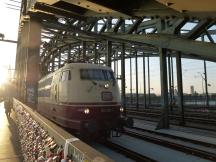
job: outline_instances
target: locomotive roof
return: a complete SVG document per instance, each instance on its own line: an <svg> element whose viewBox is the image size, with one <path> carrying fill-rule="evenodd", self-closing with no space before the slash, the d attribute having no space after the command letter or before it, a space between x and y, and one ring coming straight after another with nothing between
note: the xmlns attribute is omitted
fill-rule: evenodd
<svg viewBox="0 0 216 162"><path fill-rule="evenodd" d="M58 70L71 67L80 69L81 68L97 68L108 69L112 69L110 67L97 64L83 63L70 63L68 64L64 64L66 65L61 68Z"/></svg>
<svg viewBox="0 0 216 162"><path fill-rule="evenodd" d="M47 76L42 77L39 81L40 82L47 79L48 78L52 77L54 73L55 73L64 69L73 68L81 69L82 68L98 68L102 69L111 70L111 69L110 67L97 64L83 63L70 63L66 64L62 67L54 72L51 73L46 75Z"/></svg>

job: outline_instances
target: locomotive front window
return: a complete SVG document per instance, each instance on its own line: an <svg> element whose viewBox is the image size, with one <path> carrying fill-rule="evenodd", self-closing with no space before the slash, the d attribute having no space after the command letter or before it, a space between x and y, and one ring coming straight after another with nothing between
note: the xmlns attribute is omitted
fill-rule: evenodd
<svg viewBox="0 0 216 162"><path fill-rule="evenodd" d="M105 75L107 80L115 80L114 76L112 71L106 71Z"/></svg>
<svg viewBox="0 0 216 162"><path fill-rule="evenodd" d="M95 69L81 69L80 72L80 78L84 80L92 80L103 81L107 81L114 80L113 72L109 70Z"/></svg>

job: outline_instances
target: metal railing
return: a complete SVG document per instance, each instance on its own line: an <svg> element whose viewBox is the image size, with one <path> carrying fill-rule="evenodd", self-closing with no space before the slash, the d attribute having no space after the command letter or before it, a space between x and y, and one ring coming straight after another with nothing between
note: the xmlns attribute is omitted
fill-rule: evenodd
<svg viewBox="0 0 216 162"><path fill-rule="evenodd" d="M13 107L17 109L22 109L31 115L31 117L43 127L43 129L47 131L50 136L54 138L55 142L60 146L64 146L66 142L66 140L72 139L76 139L77 138L73 136L67 132L62 128L58 126L52 122L41 115L36 111L35 111L29 107L18 100L14 98ZM70 155L73 159L73 161L78 162L93 162L98 161L109 162L113 162L113 160L112 160L106 156L96 150L83 142L80 140L76 140L68 144L68 155Z"/></svg>

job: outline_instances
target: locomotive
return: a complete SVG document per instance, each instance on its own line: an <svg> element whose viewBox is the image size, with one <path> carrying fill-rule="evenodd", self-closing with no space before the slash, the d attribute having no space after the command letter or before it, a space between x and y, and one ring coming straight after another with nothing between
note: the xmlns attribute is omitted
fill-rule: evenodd
<svg viewBox="0 0 216 162"><path fill-rule="evenodd" d="M111 68L104 66L95 64L83 63L69 63L64 66L56 71L42 78L38 83L38 111L49 119L62 126L66 128L72 129L80 134L101 134L110 135L111 130L119 128L122 122L121 113L123 110L120 103L121 99L120 98L119 88Z"/></svg>

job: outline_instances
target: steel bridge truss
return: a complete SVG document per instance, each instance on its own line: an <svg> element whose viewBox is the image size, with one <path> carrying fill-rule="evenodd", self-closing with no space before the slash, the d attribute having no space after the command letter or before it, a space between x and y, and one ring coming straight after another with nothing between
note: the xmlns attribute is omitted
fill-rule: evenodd
<svg viewBox="0 0 216 162"><path fill-rule="evenodd" d="M113 68L117 77L120 81L122 98L122 105L126 107L126 96L125 91L126 87L125 80L125 60L135 58L135 66L136 108L139 109L138 90L138 81L139 77L138 70L138 58L143 58L143 69L144 90L144 94L150 94L150 83L148 79L150 78L149 70L150 66L148 61L150 57L160 57L161 97L161 106L164 110L158 128L165 128L169 127L169 121L168 117L169 105L171 98L167 95L171 94L173 84L172 75L170 71L171 63L172 58L176 58L176 64L178 87L178 96L179 100L178 104L182 116L181 123L184 124L184 116L182 78L181 58L190 58L213 61L216 61L216 47L214 37L216 33L215 14L212 13L208 15L204 12L197 13L184 11L180 12L166 6L156 1L149 1L150 6L146 6L143 0L135 0L141 7L136 11L134 10L137 6L129 0L125 3L131 4L131 10L125 5L118 1L112 5L111 3L107 4L103 1L72 1L69 3L66 1L59 1L51 4L47 3L34 1L31 3L23 0L22 7L22 11L20 21L16 63L16 72L17 84L21 98L24 98L27 102L35 104L37 82L40 77L58 69L68 62L86 62L106 65ZM155 13L151 6L157 7ZM150 102L145 100L145 107ZM125 6L121 9L120 5Z"/></svg>

